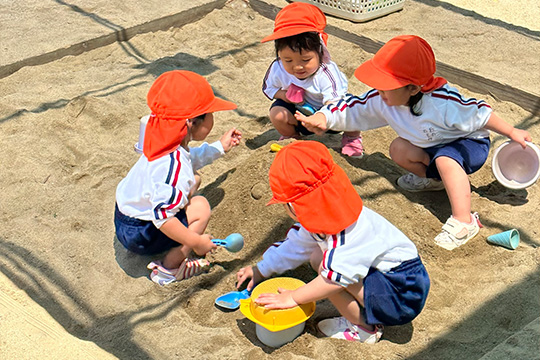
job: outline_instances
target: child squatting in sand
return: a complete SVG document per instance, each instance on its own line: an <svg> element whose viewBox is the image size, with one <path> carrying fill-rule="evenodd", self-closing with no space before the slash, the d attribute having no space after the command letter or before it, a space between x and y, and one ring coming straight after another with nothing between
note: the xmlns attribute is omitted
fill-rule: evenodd
<svg viewBox="0 0 540 360"><path fill-rule="evenodd" d="M450 203L452 213L435 239L436 244L448 250L452 250L466 243L478 233L481 225L477 213L471 213L471 193L468 175L478 171L483 165L488 157L490 146L489 129L503 135L526 147L526 141L531 141L531 137L527 131L515 128L496 115L485 101L464 97L442 77L434 77L436 63L432 49L426 41L417 36L403 35L390 40L369 60L356 69L354 76L374 89L360 96L350 95L337 103L329 105L311 117L306 117L301 114L295 115L309 130L321 133L328 129L339 130L366 130L389 125L399 136L390 144L389 153L394 162L411 173L401 176L397 181L397 185L404 190L412 192L446 190Z"/></svg>
<svg viewBox="0 0 540 360"><path fill-rule="evenodd" d="M314 280L293 291L280 289L278 294L261 294L255 301L269 309L285 309L327 298L331 301L342 316L323 320L318 323L319 330L329 337L369 343L375 343L382 337L383 325L399 325L412 321L423 309L430 286L430 280L414 244L399 230L383 217L363 205L362 201L344 171L334 162L330 153L324 145L315 141L296 141L280 149L270 168L269 179L273 197L269 204L280 203L291 218L298 222L288 231L286 239L271 246L263 255L263 259L254 266L241 268L237 274L238 287L251 278L246 288L251 289L265 278L295 268L308 261L319 274Z"/></svg>
<svg viewBox="0 0 540 360"><path fill-rule="evenodd" d="M267 71L263 82L263 92L271 100L275 100L271 106L269 116L272 123L281 136L280 140L288 138L299 138L303 135L313 134L295 119L296 106L305 102L318 109L325 105L336 101L346 95L348 84L346 77L331 59L326 45L328 36L324 31L326 24L326 17L320 9L313 5L299 2L295 2L286 6L277 14L273 33L262 40L264 42L274 40L275 45L276 57ZM351 157L359 158L363 156L364 149L359 131L347 131L342 135L342 153ZM290 96L295 89L304 96Z"/></svg>
<svg viewBox="0 0 540 360"><path fill-rule="evenodd" d="M213 127L213 112L236 109L236 104L215 97L211 87L203 77L193 72L176 70L161 74L151 87L147 96L147 103L152 112L146 128L142 155L123 180L118 184L116 194L115 224L117 237L126 249L141 255L151 255L167 252L162 261L153 261L147 267L152 270L150 278L160 286L200 274L210 264L205 258L193 259L188 257L192 250L198 255L203 256L217 247L211 240L211 236L204 233L210 218L211 211L209 203L204 197L195 195L201 181L196 170L214 161L240 142L242 134L234 128L225 133L219 141L191 148L187 145L191 140L200 141L205 139Z"/></svg>

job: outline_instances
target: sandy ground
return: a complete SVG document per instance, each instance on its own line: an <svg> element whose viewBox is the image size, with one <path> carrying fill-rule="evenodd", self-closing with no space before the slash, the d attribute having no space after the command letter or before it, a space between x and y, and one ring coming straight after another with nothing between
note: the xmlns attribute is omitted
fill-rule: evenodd
<svg viewBox="0 0 540 360"><path fill-rule="evenodd" d="M287 4L285 0L249 1L150 1L144 2L58 1L0 2L0 38L3 52L0 58L0 120L2 164L0 218L0 359L271 359L539 359L540 335L539 233L535 216L540 197L538 183L524 190L508 190L494 181L489 160L471 179L473 209L479 212L484 226L479 235L464 246L449 253L431 242L450 213L446 194L407 194L397 189L393 181L404 172L388 158L388 145L396 134L387 128L364 132L366 157L351 161L333 150L334 159L344 168L366 205L388 218L415 242L430 274L433 284L424 312L409 325L388 327L381 342L373 346L321 338L314 326L319 319L338 315L327 301L321 301L300 338L276 350L259 343L254 325L239 312L224 312L213 306L216 297L234 289L235 271L244 265L255 263L272 242L281 239L291 222L279 207L265 207L270 195L266 174L273 158L268 146L279 137L267 119L269 103L260 90L262 78L273 57L273 45L258 41L273 30L273 21L256 10L262 8L279 9ZM238 110L216 114L216 125L208 140L213 141L233 125L243 131L245 141L225 157L203 169L203 192L214 209L208 232L219 238L238 231L246 238L245 248L235 255L222 250L209 257L214 265L207 274L162 288L150 282L145 265L150 260L127 253L114 238L113 217L115 187L138 158L132 146L137 141L139 118L149 113L144 97L156 76L172 69L189 69L207 77L218 95L238 104ZM539 97L540 63L540 5L535 1L496 1L492 2L409 0L401 11L364 24L328 17L328 25L380 42L405 33L418 34L430 42L440 62ZM531 112L486 91L473 92L453 81L465 94L486 99L507 122L529 131L538 144L540 136L538 107ZM331 32L328 50L350 80L350 91L357 94L367 89L352 76L354 69L373 54ZM514 251L487 244L486 236L512 228L520 230L522 244ZM314 274L304 266L287 274L308 281ZM338 147L339 134L313 138L333 148ZM177 21L172 29L156 20L173 17ZM117 42L114 32L123 29L128 41ZM494 147L505 139L493 133Z"/></svg>

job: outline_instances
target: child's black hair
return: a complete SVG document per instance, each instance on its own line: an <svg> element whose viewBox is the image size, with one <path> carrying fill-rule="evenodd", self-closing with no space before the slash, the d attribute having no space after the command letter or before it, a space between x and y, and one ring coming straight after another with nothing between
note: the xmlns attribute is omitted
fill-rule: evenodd
<svg viewBox="0 0 540 360"><path fill-rule="evenodd" d="M286 47L288 47L295 52L310 51L314 51L318 54L319 58L319 62L322 62L323 54L322 41L318 33L314 32L305 32L300 34L278 39L275 40L276 57L279 57L279 52Z"/></svg>
<svg viewBox="0 0 540 360"><path fill-rule="evenodd" d="M413 115L418 116L422 115L422 113L419 109L418 103L419 103L423 96L423 94L420 90L417 94L413 95L409 98L408 104L410 111Z"/></svg>
<svg viewBox="0 0 540 360"><path fill-rule="evenodd" d="M205 113L200 115L199 115L190 120L192 121L192 125L196 125L204 121L205 118L207 114Z"/></svg>

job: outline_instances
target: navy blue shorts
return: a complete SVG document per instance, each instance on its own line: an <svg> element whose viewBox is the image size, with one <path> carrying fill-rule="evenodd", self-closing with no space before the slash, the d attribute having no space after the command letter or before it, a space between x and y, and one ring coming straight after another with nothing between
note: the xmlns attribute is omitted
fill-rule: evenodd
<svg viewBox="0 0 540 360"><path fill-rule="evenodd" d="M158 254L175 247L182 245L168 237L154 225L152 221L145 221L127 216L121 213L116 204L114 222L116 230L116 236L125 248L135 253L142 255L149 255ZM175 216L187 227L188 225L188 220L184 209L181 209Z"/></svg>
<svg viewBox="0 0 540 360"><path fill-rule="evenodd" d="M388 272L383 273L374 268L370 268L368 275L363 279L364 289L364 308L362 312L366 323L374 325L376 324L389 325L401 325L411 322L421 311L424 307L430 286L430 280L427 272L419 257L406 261Z"/></svg>
<svg viewBox="0 0 540 360"><path fill-rule="evenodd" d="M458 162L467 174L471 174L477 171L483 166L487 159L490 147L490 139L488 138L475 139L465 138L461 138L450 143L422 149L427 152L430 157L430 163L427 168L426 173L426 177L441 180L441 178L435 163L435 159L440 156L445 156L453 159Z"/></svg>
<svg viewBox="0 0 540 360"><path fill-rule="evenodd" d="M272 108L276 106L284 107L285 108L294 115L295 114L297 110L295 104L291 103L289 103L281 99L276 99L272 104L270 108ZM306 128L299 122L298 124L294 126L297 133L298 133L305 136L315 134ZM327 133L333 134L340 133L332 130L328 130Z"/></svg>

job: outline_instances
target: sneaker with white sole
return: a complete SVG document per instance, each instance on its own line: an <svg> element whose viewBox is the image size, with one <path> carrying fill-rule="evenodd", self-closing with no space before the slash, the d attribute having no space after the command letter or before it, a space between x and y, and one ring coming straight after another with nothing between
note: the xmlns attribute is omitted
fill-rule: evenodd
<svg viewBox="0 0 540 360"><path fill-rule="evenodd" d="M334 318L324 319L317 324L318 328L325 336L338 339L342 339L350 341L356 341L368 344L374 344L378 342L382 336L383 332L383 325L375 325L375 329L372 331L366 329L359 325L353 324L344 317L336 317Z"/></svg>
<svg viewBox="0 0 540 360"><path fill-rule="evenodd" d="M204 259L194 259L186 258L177 269L168 269L164 267L160 261L154 261L148 264L147 268L152 271L150 275L151 280L161 286L169 284L173 282L190 278L199 274L206 270L210 264L208 260Z"/></svg>
<svg viewBox="0 0 540 360"><path fill-rule="evenodd" d="M463 223L452 217L449 218L443 226L440 234L435 237L435 243L440 246L448 250L452 250L464 244L477 235L481 227L483 227L479 220L478 212L471 214L472 223Z"/></svg>
<svg viewBox="0 0 540 360"><path fill-rule="evenodd" d="M439 191L445 189L444 185L442 181L431 178L423 178L416 175L412 173L407 173L409 174L404 175L397 179L397 185L401 188L410 192L433 191Z"/></svg>

